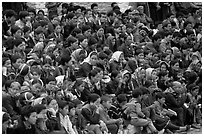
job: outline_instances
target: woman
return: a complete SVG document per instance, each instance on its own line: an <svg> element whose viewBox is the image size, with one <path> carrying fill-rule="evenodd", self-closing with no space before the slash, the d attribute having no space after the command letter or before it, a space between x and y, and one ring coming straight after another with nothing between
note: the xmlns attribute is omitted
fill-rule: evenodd
<svg viewBox="0 0 204 136"><path fill-rule="evenodd" d="M152 68L147 68L146 71L146 81L148 81L152 82L154 87L157 88L159 88L157 86L157 82L158 78L156 69Z"/></svg>
<svg viewBox="0 0 204 136"><path fill-rule="evenodd" d="M146 70L142 67L138 67L135 71L133 75L132 74L132 79L133 79L135 83L134 86L137 87L144 86L145 84Z"/></svg>
<svg viewBox="0 0 204 136"><path fill-rule="evenodd" d="M71 55L71 62L72 64L75 68L79 68L80 62L81 64L87 55L86 51L82 49L76 49Z"/></svg>
<svg viewBox="0 0 204 136"><path fill-rule="evenodd" d="M79 73L83 75L80 76L85 77L87 77L89 72L93 69L94 65L95 67L98 60L98 56L97 52L93 51L94 52L90 52L87 58L80 64Z"/></svg>
<svg viewBox="0 0 204 136"><path fill-rule="evenodd" d="M109 70L110 73L114 71L121 71L123 69L124 65L126 62L124 58L124 55L122 51L117 51L115 52L114 52L109 62L110 62L110 72Z"/></svg>

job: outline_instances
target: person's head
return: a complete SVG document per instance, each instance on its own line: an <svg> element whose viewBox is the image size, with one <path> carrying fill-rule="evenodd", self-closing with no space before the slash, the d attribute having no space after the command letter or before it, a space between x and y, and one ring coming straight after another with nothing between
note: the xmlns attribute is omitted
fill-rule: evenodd
<svg viewBox="0 0 204 136"><path fill-rule="evenodd" d="M11 35L15 38L22 38L23 33L21 28L15 25L11 26Z"/></svg>
<svg viewBox="0 0 204 136"><path fill-rule="evenodd" d="M2 114L2 132L4 133L10 125L11 123L11 118L9 114L9 113L3 111Z"/></svg>
<svg viewBox="0 0 204 136"><path fill-rule="evenodd" d="M116 6L118 6L117 2L112 2L111 5L112 9L113 8Z"/></svg>
<svg viewBox="0 0 204 136"><path fill-rule="evenodd" d="M174 70L178 71L180 68L180 61L178 60L172 60L170 63L171 68Z"/></svg>
<svg viewBox="0 0 204 136"><path fill-rule="evenodd" d="M63 14L67 14L68 9L69 5L67 3L63 3L62 6L62 12Z"/></svg>
<svg viewBox="0 0 204 136"><path fill-rule="evenodd" d="M160 71L167 71L169 68L168 64L165 62L161 62L160 67Z"/></svg>
<svg viewBox="0 0 204 136"><path fill-rule="evenodd" d="M127 97L126 94L120 94L117 96L117 100L118 102L121 106L126 104L128 100L127 101Z"/></svg>
<svg viewBox="0 0 204 136"><path fill-rule="evenodd" d="M19 82L13 81L9 84L11 85L8 87L8 93L12 96L14 97L16 94L20 93L21 86Z"/></svg>
<svg viewBox="0 0 204 136"><path fill-rule="evenodd" d="M144 7L142 6L138 6L137 9L138 10L140 14L144 13Z"/></svg>
<svg viewBox="0 0 204 136"><path fill-rule="evenodd" d="M31 68L30 73L32 79L40 79L41 75L42 75L42 71L40 69L36 68Z"/></svg>
<svg viewBox="0 0 204 136"><path fill-rule="evenodd" d="M185 21L183 25L183 27L187 30L192 30L193 28L193 26L191 22L189 21Z"/></svg>
<svg viewBox="0 0 204 136"><path fill-rule="evenodd" d="M69 102L69 115L74 116L76 115L76 106L73 102Z"/></svg>
<svg viewBox="0 0 204 136"><path fill-rule="evenodd" d="M98 4L97 3L93 3L92 5L91 3L91 8L93 13L97 13L98 11Z"/></svg>
<svg viewBox="0 0 204 136"><path fill-rule="evenodd" d="M79 47L78 44L78 39L74 38L76 37L70 36L67 40L68 47L70 47L74 50L78 48Z"/></svg>
<svg viewBox="0 0 204 136"><path fill-rule="evenodd" d="M24 106L21 111L22 113L21 112L22 119L25 123L26 122L31 125L35 125L36 123L37 117L37 113L35 108L29 105L25 106Z"/></svg>
<svg viewBox="0 0 204 136"><path fill-rule="evenodd" d="M76 80L75 84L74 84L73 88L80 92L83 92L85 84L83 80Z"/></svg>
<svg viewBox="0 0 204 136"><path fill-rule="evenodd" d="M60 25L58 25L60 24L56 25L54 31L57 33L61 33L62 29Z"/></svg>
<svg viewBox="0 0 204 136"><path fill-rule="evenodd" d="M160 92L156 93L156 97L155 95L156 101L157 101L161 104L164 104L165 102L165 97L163 92Z"/></svg>
<svg viewBox="0 0 204 136"><path fill-rule="evenodd" d="M97 94L93 93L89 95L88 98L88 103L93 106L98 107L100 105L101 99L99 95Z"/></svg>
<svg viewBox="0 0 204 136"><path fill-rule="evenodd" d="M57 102L59 106L59 109L60 113L63 113L61 114L65 116L68 115L69 111L69 103L67 101L63 100L60 100Z"/></svg>
<svg viewBox="0 0 204 136"><path fill-rule="evenodd" d="M89 38L91 35L91 27L89 25L85 25L83 26L82 27L82 33L83 33L85 37Z"/></svg>
<svg viewBox="0 0 204 136"><path fill-rule="evenodd" d="M153 36L152 40L154 44L159 45L160 45L162 37L162 35L158 33L157 33Z"/></svg>
<svg viewBox="0 0 204 136"><path fill-rule="evenodd" d="M91 70L89 74L88 75L88 76L91 81L91 82L96 83L101 80L102 76L101 75L102 70L98 68L93 68L95 69Z"/></svg>
<svg viewBox="0 0 204 136"><path fill-rule="evenodd" d="M88 55L90 55L90 64L92 65L96 65L96 64L98 60L98 56L97 52L92 52Z"/></svg>
<svg viewBox="0 0 204 136"><path fill-rule="evenodd" d="M27 19L26 21L26 17L30 16L29 15L29 12L27 11L20 11L19 14L19 19L25 23L26 23Z"/></svg>
<svg viewBox="0 0 204 136"><path fill-rule="evenodd" d="M141 99L142 93L140 88L138 87L139 88L135 88L132 92L132 94L133 98L137 98L139 101Z"/></svg>
<svg viewBox="0 0 204 136"><path fill-rule="evenodd" d="M34 8L30 7L28 9L29 15L31 18L31 20L35 20L34 19L36 15L36 10Z"/></svg>
<svg viewBox="0 0 204 136"><path fill-rule="evenodd" d="M38 120L39 119L43 119L43 121L46 121L48 119L47 116L47 109L45 105L43 104L38 104L34 105L34 107L36 111Z"/></svg>
<svg viewBox="0 0 204 136"><path fill-rule="evenodd" d="M46 97L47 103L47 107L48 109L52 108L56 111L57 111L59 107L57 102L56 99L51 98L53 97L48 96Z"/></svg>
<svg viewBox="0 0 204 136"><path fill-rule="evenodd" d="M110 109L112 102L112 100L109 96L105 95L101 97L101 103L105 108Z"/></svg>
<svg viewBox="0 0 204 136"><path fill-rule="evenodd" d="M149 97L150 92L149 92L148 88L142 86L141 88L140 86L141 93L142 91L142 99L145 100Z"/></svg>
<svg viewBox="0 0 204 136"><path fill-rule="evenodd" d="M25 41L22 39L16 39L12 42L14 42L14 47L15 51L25 51L26 45Z"/></svg>
<svg viewBox="0 0 204 136"><path fill-rule="evenodd" d="M104 34L104 28L103 27L99 27L97 31L98 36L103 36Z"/></svg>
<svg viewBox="0 0 204 136"><path fill-rule="evenodd" d="M163 24L163 29L166 31L171 31L172 26L171 25L170 21L164 21Z"/></svg>
<svg viewBox="0 0 204 136"><path fill-rule="evenodd" d="M6 19L8 22L9 23L13 25L14 24L15 24L17 14L14 10L10 9L9 9L4 12L5 14Z"/></svg>
<svg viewBox="0 0 204 136"><path fill-rule="evenodd" d="M63 94L61 90L57 90L55 96L56 99L58 100L62 100L64 98Z"/></svg>
<svg viewBox="0 0 204 136"><path fill-rule="evenodd" d="M43 15L44 17L45 14L43 10L38 10L37 14L39 15Z"/></svg>
<svg viewBox="0 0 204 136"><path fill-rule="evenodd" d="M174 81L172 84L172 89L178 94L180 94L182 90L182 88L183 88L181 83L177 81Z"/></svg>
<svg viewBox="0 0 204 136"><path fill-rule="evenodd" d="M11 69L11 61L9 57L3 57L2 62L2 66L6 67L7 69Z"/></svg>
<svg viewBox="0 0 204 136"><path fill-rule="evenodd" d="M88 44L88 39L84 36L85 35L79 34L76 36L79 42L79 46L80 44L83 48L87 48Z"/></svg>
<svg viewBox="0 0 204 136"><path fill-rule="evenodd" d="M130 46L133 41L132 42L132 38L129 34L128 36L126 36L125 40L125 44L128 46Z"/></svg>

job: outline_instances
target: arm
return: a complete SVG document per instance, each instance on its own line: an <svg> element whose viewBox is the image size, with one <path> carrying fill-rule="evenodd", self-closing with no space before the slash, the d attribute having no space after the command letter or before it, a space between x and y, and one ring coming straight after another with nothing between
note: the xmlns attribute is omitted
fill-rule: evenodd
<svg viewBox="0 0 204 136"><path fill-rule="evenodd" d="M99 123L100 115L96 113L92 114L91 113L89 110L90 109L84 108L82 110L82 115L89 121L91 122L89 123L98 124Z"/></svg>
<svg viewBox="0 0 204 136"><path fill-rule="evenodd" d="M100 118L105 124L113 124L118 122L118 120L116 119L109 119L109 121L106 117L106 114L104 110L100 108L99 110Z"/></svg>

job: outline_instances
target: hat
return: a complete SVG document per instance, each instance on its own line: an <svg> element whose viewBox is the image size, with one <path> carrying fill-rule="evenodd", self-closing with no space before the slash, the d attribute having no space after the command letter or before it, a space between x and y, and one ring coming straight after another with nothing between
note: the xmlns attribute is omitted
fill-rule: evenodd
<svg viewBox="0 0 204 136"><path fill-rule="evenodd" d="M108 58L108 55L105 53L104 52L100 52L98 56L99 58L103 60Z"/></svg>

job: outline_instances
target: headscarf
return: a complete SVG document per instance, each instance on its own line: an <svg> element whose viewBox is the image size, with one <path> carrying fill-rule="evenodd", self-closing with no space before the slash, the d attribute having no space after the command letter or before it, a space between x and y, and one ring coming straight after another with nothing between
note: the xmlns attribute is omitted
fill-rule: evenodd
<svg viewBox="0 0 204 136"><path fill-rule="evenodd" d="M110 62L113 61L119 62L119 59L121 55L123 52L121 51L118 51L114 52L110 60Z"/></svg>
<svg viewBox="0 0 204 136"><path fill-rule="evenodd" d="M151 79L151 75L154 69L155 68L147 68L146 71L146 79Z"/></svg>
<svg viewBox="0 0 204 136"><path fill-rule="evenodd" d="M72 52L71 56L71 60L76 61L78 62L80 57L79 53L80 55L80 52L84 49L77 49L73 52Z"/></svg>
<svg viewBox="0 0 204 136"><path fill-rule="evenodd" d="M91 51L86 59L85 57L85 59L82 63L82 65L85 61L86 62L90 64L92 63L90 62L92 54L94 53L98 54L97 53L96 51L92 51L92 53Z"/></svg>

